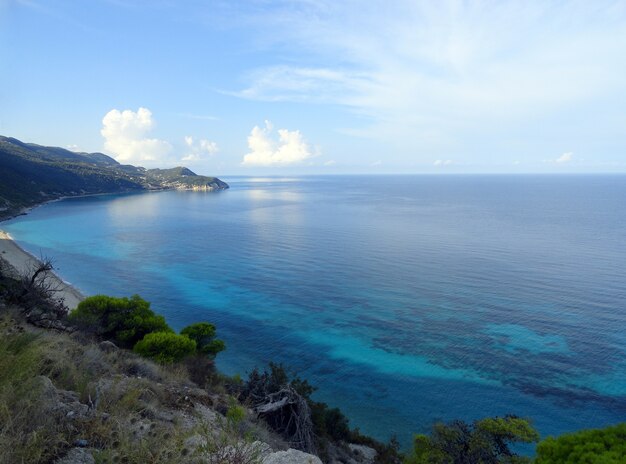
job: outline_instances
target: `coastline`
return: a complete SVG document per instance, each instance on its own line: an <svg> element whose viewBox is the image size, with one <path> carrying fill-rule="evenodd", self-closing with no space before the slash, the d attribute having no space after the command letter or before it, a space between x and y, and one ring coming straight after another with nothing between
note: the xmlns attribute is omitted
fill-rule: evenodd
<svg viewBox="0 0 626 464"><path fill-rule="evenodd" d="M22 274L29 271L36 263L41 262L38 258L22 248L15 241L11 235L0 228L0 260L4 260L9 266L13 268L17 274ZM51 203L73 198L100 196L119 194L148 193L155 193L174 190L194 190L192 189L183 189L172 187L165 187L163 188L153 188L140 191L130 190L118 192L106 192L71 195L66 195L45 200L32 205L22 207L19 211L7 215L5 210L0 211L0 223L22 216L29 214L34 209L45 205ZM70 311L76 308L80 302L86 298L82 292L72 285L64 280L53 270L50 274L54 283L60 290L60 296Z"/></svg>
<svg viewBox="0 0 626 464"><path fill-rule="evenodd" d="M0 209L0 222L8 221L27 214L36 208L43 206L47 204L57 202L68 199L101 196L123 194L133 194L156 193L175 190L182 191L198 191L194 188L186 188L164 187L162 188L150 188L142 190L127 190L107 192L91 193L87 193L72 195L65 195L44 200L31 205L21 207L19 210L7 213L8 209ZM208 191L218 191L224 189L214 189Z"/></svg>
<svg viewBox="0 0 626 464"><path fill-rule="evenodd" d="M40 260L19 246L11 236L6 232L0 229L0 257L10 265L19 274L26 273L36 265ZM53 271L50 275L53 282L60 290L60 297L64 302L70 311L76 308L81 301L86 298L77 288L66 282L57 274Z"/></svg>
<svg viewBox="0 0 626 464"><path fill-rule="evenodd" d="M127 191L94 193L71 195L66 195L41 201L32 205L22 207L16 212L6 214L6 211L0 211L0 222L8 221L15 218L26 215L33 210L47 204L61 201L67 199L110 195L119 194L134 193L137 191L131 190ZM163 191L161 190L148 190L144 191L139 191L138 193L157 191Z"/></svg>

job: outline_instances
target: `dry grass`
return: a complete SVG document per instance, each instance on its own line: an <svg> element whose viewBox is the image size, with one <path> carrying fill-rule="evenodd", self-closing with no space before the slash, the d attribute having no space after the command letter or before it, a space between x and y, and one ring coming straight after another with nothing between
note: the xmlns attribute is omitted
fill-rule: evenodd
<svg viewBox="0 0 626 464"><path fill-rule="evenodd" d="M43 368L42 341L39 335L18 329L19 325L6 316L0 322L1 337L0 342L0 463L45 462L61 453L71 438L72 432L66 428L58 414L50 409L47 400L45 385L38 376Z"/></svg>
<svg viewBox="0 0 626 464"><path fill-rule="evenodd" d="M78 334L73 335L35 328L20 321L19 314L0 307L0 464L47 463L65 455L80 440L84 440L97 463L152 463L207 462L212 451L223 453L225 448L236 451L239 457L249 454L247 462L254 463L258 450L249 444L262 436L267 438L267 431L255 424L237 408L236 428L232 426L233 419L215 419L214 405L229 403L219 384L207 385L212 392L200 389L190 381L185 365L161 367L128 351L95 342Z"/></svg>

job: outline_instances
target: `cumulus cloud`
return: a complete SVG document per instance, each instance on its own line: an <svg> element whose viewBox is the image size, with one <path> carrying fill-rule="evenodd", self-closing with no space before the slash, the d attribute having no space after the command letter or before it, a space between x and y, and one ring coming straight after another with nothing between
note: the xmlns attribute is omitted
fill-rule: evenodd
<svg viewBox="0 0 626 464"><path fill-rule="evenodd" d="M573 152L565 152L559 157L555 160L557 164L558 163L562 163L561 164L570 162L572 160L573 156Z"/></svg>
<svg viewBox="0 0 626 464"><path fill-rule="evenodd" d="M273 126L270 121L265 121L265 128L255 126L248 137L248 145L250 152L243 157L242 165L259 166L285 166L300 163L312 157L313 153L301 134L298 130L290 131L286 129L277 129L278 141L272 136Z"/></svg>
<svg viewBox="0 0 626 464"><path fill-rule="evenodd" d="M168 142L154 138L148 138L147 134L154 128L154 122L151 111L146 108L140 107L137 111L112 109L103 117L101 133L105 140L104 149L111 152L117 161L128 164L157 164L163 161L171 151L172 147Z"/></svg>
<svg viewBox="0 0 626 464"><path fill-rule="evenodd" d="M211 156L218 152L219 148L216 142L210 141L206 139L202 139L195 141L192 136L184 136L185 144L187 148L187 154L182 159L182 161L198 161L202 159L206 156Z"/></svg>
<svg viewBox="0 0 626 464"><path fill-rule="evenodd" d="M548 164L557 164L562 165L567 164L573 161L574 156L574 152L564 152L563 154L556 158L546 159L542 160L543 163ZM578 159L579 163L582 160Z"/></svg>

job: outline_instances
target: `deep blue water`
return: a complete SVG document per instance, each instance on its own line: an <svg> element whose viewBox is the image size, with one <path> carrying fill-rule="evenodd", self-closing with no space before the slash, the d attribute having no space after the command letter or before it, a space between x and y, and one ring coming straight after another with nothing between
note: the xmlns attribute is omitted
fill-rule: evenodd
<svg viewBox="0 0 626 464"><path fill-rule="evenodd" d="M269 361L284 362L319 387L316 397L342 409L361 430L384 440L394 433L406 444L414 432L426 432L434 420L469 419L511 413L532 418L543 436L626 421L626 176L336 176L295 178L226 178L232 189L219 193L169 192L77 198L46 205L3 225L26 249L53 257L61 275L88 294L141 295L177 329L199 320L213 321L229 349L218 357L222 371L242 374Z"/></svg>

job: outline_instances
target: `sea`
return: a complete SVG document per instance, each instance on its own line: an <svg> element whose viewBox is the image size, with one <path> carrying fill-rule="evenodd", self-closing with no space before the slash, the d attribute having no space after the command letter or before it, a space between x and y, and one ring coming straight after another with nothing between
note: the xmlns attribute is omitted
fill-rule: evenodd
<svg viewBox="0 0 626 464"><path fill-rule="evenodd" d="M221 372L244 376L254 368L280 362L317 387L314 398L341 409L361 431L384 441L395 435L406 448L414 433L427 433L434 422L512 414L531 419L542 437L626 421L626 175L401 175L379 176L225 177L231 189L218 192L175 191L83 197L49 203L1 225L29 252L52 258L60 275L87 294L140 295L177 330L196 321L214 322L228 349L216 358Z"/></svg>

